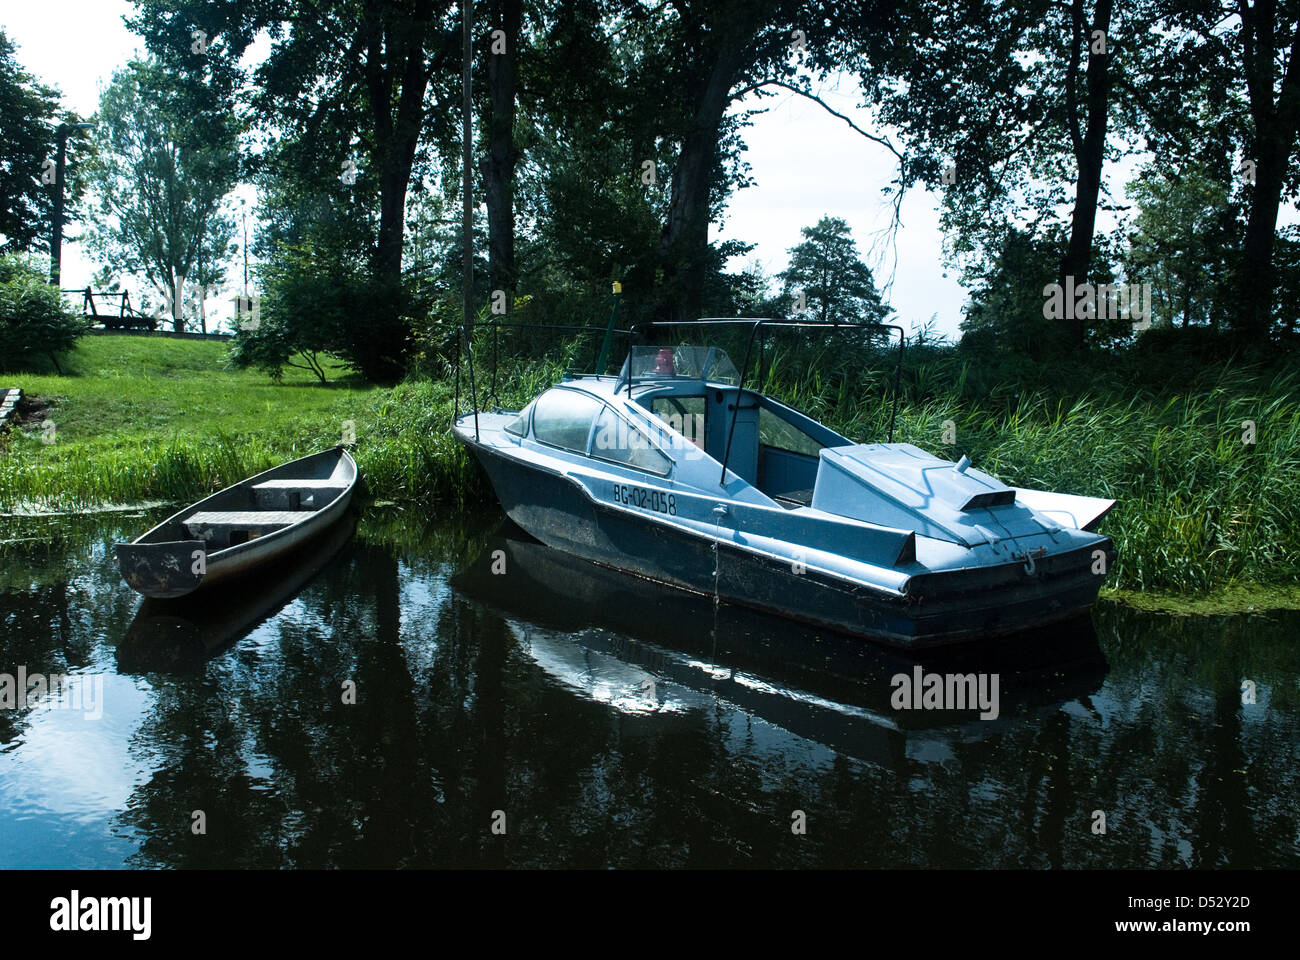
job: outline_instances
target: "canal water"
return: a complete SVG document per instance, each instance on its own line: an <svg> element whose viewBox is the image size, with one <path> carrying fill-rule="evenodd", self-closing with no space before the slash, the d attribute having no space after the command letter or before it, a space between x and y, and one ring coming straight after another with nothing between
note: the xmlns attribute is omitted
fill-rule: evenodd
<svg viewBox="0 0 1300 960"><path fill-rule="evenodd" d="M1193 618L1144 613L1103 601L1088 620L1009 641L910 656L675 592L553 553L489 513L430 518L422 511L374 508L293 563L198 604L143 602L120 581L110 548L169 513L164 506L80 517L0 518L0 867L815 867L1299 867L1300 612ZM930 676L978 679L990 701L940 704L903 692L903 679L930 690Z"/></svg>

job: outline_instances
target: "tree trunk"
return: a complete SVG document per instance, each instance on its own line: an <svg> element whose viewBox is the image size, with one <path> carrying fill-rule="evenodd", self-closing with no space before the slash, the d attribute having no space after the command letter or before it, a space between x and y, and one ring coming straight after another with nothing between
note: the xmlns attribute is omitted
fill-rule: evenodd
<svg viewBox="0 0 1300 960"><path fill-rule="evenodd" d="M694 113L673 173L667 221L660 237L659 259L665 282L660 292L658 312L671 319L688 320L698 318L702 304L707 255L709 218L709 194L716 161L721 123L730 102L730 91L746 61L746 54L757 32L762 5L755 3L754 10L727 27L704 85L693 97Z"/></svg>
<svg viewBox="0 0 1300 960"><path fill-rule="evenodd" d="M178 334L184 332L183 308L182 310L183 296L184 274L176 274L173 281L171 301L172 317L174 332Z"/></svg>
<svg viewBox="0 0 1300 960"><path fill-rule="evenodd" d="M1069 288L1067 279L1072 277L1075 289L1088 281L1088 273L1105 152L1109 92L1111 80L1109 39L1108 35L1113 0L1098 0L1091 29L1081 41L1089 50L1093 33L1100 30L1107 38L1106 54L1089 53L1086 75L1086 125L1081 134L1078 127L1071 75L1067 92L1068 118L1077 166L1076 197L1072 213L1070 238L1060 269L1059 282L1065 290ZM1084 342L1084 320L1070 304L1063 314L1062 333L1067 348L1080 348ZM1082 19L1082 0L1075 0L1073 7L1077 18ZM1076 61L1072 60L1070 74L1074 73ZM1078 56L1077 43L1072 56Z"/></svg>
<svg viewBox="0 0 1300 960"><path fill-rule="evenodd" d="M1296 59L1300 54L1300 28L1293 34L1288 64L1276 105L1273 101L1275 46L1274 0L1258 0L1253 8L1241 2L1243 62L1255 134L1255 179L1242 251L1237 329L1249 339L1262 340L1268 337L1272 321L1272 300L1276 278L1273 252L1278 214L1289 159L1300 120L1300 80L1296 74Z"/></svg>
<svg viewBox="0 0 1300 960"><path fill-rule="evenodd" d="M423 101L429 78L424 59L422 40L428 28L431 11L429 3L419 3L411 24L401 21L372 24L372 39L368 45L366 68L369 103L375 123L375 156L379 169L380 199L380 221L373 265L379 279L400 281L404 236L405 203L414 158L423 122ZM401 87L395 119L391 111L391 95L395 80Z"/></svg>
<svg viewBox="0 0 1300 960"><path fill-rule="evenodd" d="M487 70L491 107L491 114L488 124L488 156L483 164L489 240L489 279L492 289L506 291L506 311L512 310L515 279L514 247L515 233L513 198L515 169L517 158L513 137L516 107L517 50L522 24L522 0L494 0L489 15L489 27L505 31L505 51L497 54L489 47Z"/></svg>
<svg viewBox="0 0 1300 960"><path fill-rule="evenodd" d="M1273 249L1283 181L1285 161L1268 142L1272 137L1263 134L1257 138L1257 155L1256 176L1242 250L1241 286L1241 309L1238 321L1239 331L1250 339L1262 339L1267 335L1271 321L1273 290L1276 280L1273 258Z"/></svg>
<svg viewBox="0 0 1300 960"><path fill-rule="evenodd" d="M368 325L355 333L368 346L363 372L372 379L391 380L401 376L408 335L400 319L402 262L405 225L405 205L414 158L424 120L424 99L430 74L425 62L424 47L432 19L432 3L420 0L409 17L391 15L381 0L368 0L364 9L362 29L366 36L365 74L367 97L375 132L372 158L377 168L380 191L380 222L370 268L378 290L370 317L356 319ZM395 83L400 85L395 116L391 110Z"/></svg>

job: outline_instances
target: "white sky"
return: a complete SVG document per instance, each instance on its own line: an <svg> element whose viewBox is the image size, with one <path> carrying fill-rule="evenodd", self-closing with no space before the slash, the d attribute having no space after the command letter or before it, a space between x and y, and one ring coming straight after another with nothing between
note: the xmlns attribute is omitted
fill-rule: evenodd
<svg viewBox="0 0 1300 960"><path fill-rule="evenodd" d="M937 331L956 338L966 296L954 273L941 266L942 247L937 197L919 186L909 190L903 204L895 252L888 249L872 250L877 233L889 224L893 208L881 192L897 175L897 160L885 147L867 140L821 106L792 92L780 91L778 96L760 99L752 95L733 110L760 106L768 110L742 131L754 186L734 192L721 230L713 229L714 239L740 239L758 246L747 257L734 259L729 268L741 269L747 260L756 260L770 276L786 268L790 249L802 240L801 228L814 225L822 216L838 217L848 222L859 250L882 287L892 271L895 277L887 298L905 329L924 324L934 313ZM874 135L882 135L854 94L854 84L847 82L818 92L831 107Z"/></svg>
<svg viewBox="0 0 1300 960"><path fill-rule="evenodd" d="M757 260L768 274L778 273L788 263L788 250L801 240L799 231L827 214L847 220L862 253L882 285L894 266L892 251L869 256L873 234L888 223L889 210L880 191L894 177L895 158L884 148L865 139L813 102L785 92L760 102L767 110L743 134L756 185L733 194L722 229L712 231L715 239L738 238L757 245L752 253L729 264L740 270L747 260ZM115 69L143 50L143 42L123 26L122 17L133 9L127 0L42 0L36 4L9 0L0 14L0 24L18 47L17 58L25 69L62 91L66 104L84 116L95 112L100 90ZM953 271L944 271L937 197L916 186L905 199L897 242L897 264L888 298L905 329L920 325L935 313L937 332L956 337L966 296ZM820 92L826 101L863 128L881 134L858 104L850 82ZM94 269L76 243L64 243L63 287L86 286ZM1128 179L1137 165L1133 160L1109 171L1112 188ZM223 305L209 302L223 318L231 311L228 298ZM1114 221L1099 213L1098 230L1109 229ZM1281 222L1294 220L1294 208L1286 206ZM234 284L242 271L232 264L230 279Z"/></svg>

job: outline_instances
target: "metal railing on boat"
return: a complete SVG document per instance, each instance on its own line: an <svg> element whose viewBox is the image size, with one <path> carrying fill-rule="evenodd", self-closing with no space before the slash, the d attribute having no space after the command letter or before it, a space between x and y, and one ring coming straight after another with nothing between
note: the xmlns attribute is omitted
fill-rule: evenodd
<svg viewBox="0 0 1300 960"><path fill-rule="evenodd" d="M789 320L774 318L702 318L691 321L642 321L625 329L613 327L616 310L603 332L604 339L593 365L607 355L609 338L616 335L628 337L629 341L642 337L647 344L655 341L642 333L666 328L727 326L749 328L749 335L739 372L737 403L743 395L746 375L756 339L759 345L758 380L762 384L763 346L764 340L760 333L766 328L817 330L823 332L879 335L882 331L898 333L898 354L894 373L893 396L887 441L892 443L900 394L903 357L906 336L902 327L894 324L870 324ZM492 328L492 381L485 399L497 396L498 341L500 329L544 330L583 333L601 333L601 328L589 325L574 325L492 320L474 325L475 329L486 327ZM468 332L462 326L456 358L453 422L459 420L460 366L462 349L466 356L475 428L475 441L479 440L478 402L472 345ZM731 417L722 465L721 482L725 481L737 417ZM636 377L629 363L627 389L630 396Z"/></svg>

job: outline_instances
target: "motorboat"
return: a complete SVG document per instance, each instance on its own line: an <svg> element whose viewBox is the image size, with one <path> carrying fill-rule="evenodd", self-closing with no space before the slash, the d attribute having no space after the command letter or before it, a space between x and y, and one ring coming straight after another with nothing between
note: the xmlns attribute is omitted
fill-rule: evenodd
<svg viewBox="0 0 1300 960"><path fill-rule="evenodd" d="M1071 618L1090 609L1114 560L1114 546L1096 528L1114 500L1013 487L973 467L967 455L953 463L908 442L856 442L775 398L746 387L741 368L722 347L651 342L631 345L619 374L567 374L518 410L473 410L454 419L453 431L481 463L505 512L522 529L547 546L642 578L819 626L912 648L944 644L1020 631ZM752 320L754 333L771 321Z"/></svg>

